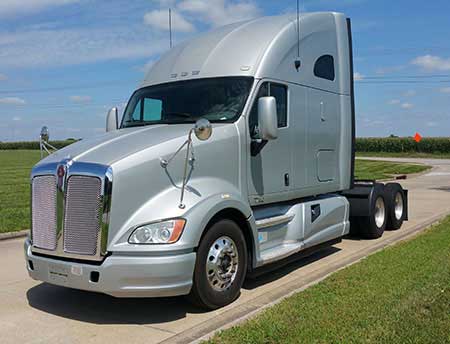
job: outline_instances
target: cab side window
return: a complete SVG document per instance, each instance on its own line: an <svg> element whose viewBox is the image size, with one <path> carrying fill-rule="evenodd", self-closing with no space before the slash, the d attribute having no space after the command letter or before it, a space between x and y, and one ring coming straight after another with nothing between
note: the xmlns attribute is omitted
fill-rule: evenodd
<svg viewBox="0 0 450 344"><path fill-rule="evenodd" d="M275 97L277 102L277 112L278 124L278 128L287 127L287 90L286 86L282 85L276 84L271 83L269 89L269 95Z"/></svg>
<svg viewBox="0 0 450 344"><path fill-rule="evenodd" d="M322 55L324 56L319 57L316 62L314 68L314 75L319 78L322 78L327 80L334 81L335 77L334 59L333 56L329 55Z"/></svg>
<svg viewBox="0 0 450 344"><path fill-rule="evenodd" d="M258 99L262 97L269 96L275 97L277 104L277 110L278 128L282 128L287 126L287 87L283 85L269 82L265 82L260 88L251 110L249 120L249 126L251 135L254 139L258 137Z"/></svg>

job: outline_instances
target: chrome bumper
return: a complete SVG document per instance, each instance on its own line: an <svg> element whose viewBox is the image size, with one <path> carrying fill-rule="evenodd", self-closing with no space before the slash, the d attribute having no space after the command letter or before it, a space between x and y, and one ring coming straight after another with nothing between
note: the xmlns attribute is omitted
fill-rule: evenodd
<svg viewBox="0 0 450 344"><path fill-rule="evenodd" d="M28 272L31 278L52 284L72 288L103 293L117 297L160 297L185 295L190 292L196 256L195 252L168 256L118 256L112 255L106 258L101 265L94 265L70 262L34 255L31 251L30 241L26 239L24 246Z"/></svg>

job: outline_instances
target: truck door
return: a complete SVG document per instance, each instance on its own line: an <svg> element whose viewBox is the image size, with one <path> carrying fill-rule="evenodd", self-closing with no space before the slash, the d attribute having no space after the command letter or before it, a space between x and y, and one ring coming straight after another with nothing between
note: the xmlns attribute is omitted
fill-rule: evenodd
<svg viewBox="0 0 450 344"><path fill-rule="evenodd" d="M258 129L258 117L257 106L259 98L265 96L272 96L276 98L277 104L278 128L278 138L274 140L267 142L260 152L252 157L249 147L249 155L248 184L250 200L250 204L259 204L280 201L283 196L287 197L287 192L290 188L291 158L291 153L289 141L288 114L288 86L279 83L269 82L262 82L252 106L249 118L249 128L251 140L255 140L259 138Z"/></svg>

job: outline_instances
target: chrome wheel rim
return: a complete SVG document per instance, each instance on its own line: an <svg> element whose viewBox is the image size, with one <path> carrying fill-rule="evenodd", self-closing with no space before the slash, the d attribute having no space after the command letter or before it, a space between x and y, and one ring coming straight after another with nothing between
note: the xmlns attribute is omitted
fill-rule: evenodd
<svg viewBox="0 0 450 344"><path fill-rule="evenodd" d="M226 236L222 236L215 241L211 246L208 253L206 263L206 273L209 285L216 291L223 291L227 289L231 286L237 275L239 258L237 248L234 241L230 238Z"/></svg>
<svg viewBox="0 0 450 344"><path fill-rule="evenodd" d="M401 193L399 192L397 192L395 196L394 204L395 204L394 210L395 212L395 216L397 220L401 220L401 219L403 215L403 198Z"/></svg>
<svg viewBox="0 0 450 344"><path fill-rule="evenodd" d="M382 197L378 197L375 204L375 222L377 227L380 228L382 227L385 221L385 205L384 201Z"/></svg>

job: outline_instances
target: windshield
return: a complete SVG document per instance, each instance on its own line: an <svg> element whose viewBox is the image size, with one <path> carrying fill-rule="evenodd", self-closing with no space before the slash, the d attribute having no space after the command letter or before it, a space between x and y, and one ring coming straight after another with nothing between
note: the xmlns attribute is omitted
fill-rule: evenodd
<svg viewBox="0 0 450 344"><path fill-rule="evenodd" d="M143 88L136 91L131 98L126 108L122 122L122 128L154 124L191 123L202 117L212 122L234 122L240 115L247 99L254 79L250 77L225 77L223 78L216 78L189 80L164 84Z"/></svg>

